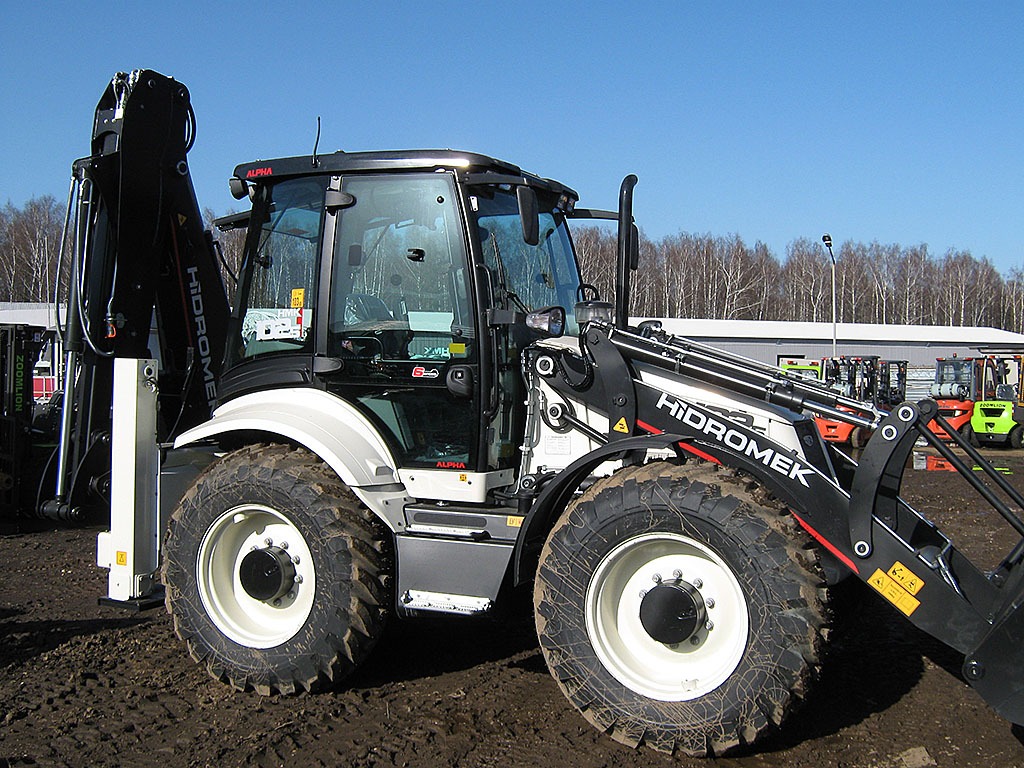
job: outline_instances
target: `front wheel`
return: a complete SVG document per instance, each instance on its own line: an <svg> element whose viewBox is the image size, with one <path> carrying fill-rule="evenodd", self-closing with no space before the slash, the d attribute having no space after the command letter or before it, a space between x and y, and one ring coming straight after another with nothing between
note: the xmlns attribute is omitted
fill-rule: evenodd
<svg viewBox="0 0 1024 768"><path fill-rule="evenodd" d="M979 447L980 444L972 425L969 420L968 422L964 423L960 429L961 436L973 447Z"/></svg>
<svg viewBox="0 0 1024 768"><path fill-rule="evenodd" d="M697 756L720 754L737 745L751 743L773 724L777 726L805 693L818 659L825 621L821 579L805 539L767 498L729 470L655 463L621 471L598 483L571 505L552 530L541 556L535 589L535 605L540 642L547 664L564 693L590 722L622 743Z"/></svg>
<svg viewBox="0 0 1024 768"><path fill-rule="evenodd" d="M176 633L187 642L190 653L213 676L241 689L252 688L264 694L309 690L344 677L366 657L383 630L388 601L385 586L389 565L387 539L376 520L326 466L307 451L280 445L256 445L229 454L210 467L187 492L173 514L164 553L163 578L166 589L166 605L173 618Z"/></svg>

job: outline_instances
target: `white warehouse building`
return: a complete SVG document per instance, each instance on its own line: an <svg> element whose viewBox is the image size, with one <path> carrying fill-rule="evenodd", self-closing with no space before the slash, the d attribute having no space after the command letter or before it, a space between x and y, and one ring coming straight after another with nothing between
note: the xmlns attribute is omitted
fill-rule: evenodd
<svg viewBox="0 0 1024 768"><path fill-rule="evenodd" d="M911 367L933 367L936 357L963 357L984 354L1004 355L1024 352L1024 335L989 327L966 327L838 323L835 328L835 356L879 355L882 359L907 360ZM833 356L833 324L826 323L668 318L661 321L666 331L767 363L774 364L797 358L816 359Z"/></svg>

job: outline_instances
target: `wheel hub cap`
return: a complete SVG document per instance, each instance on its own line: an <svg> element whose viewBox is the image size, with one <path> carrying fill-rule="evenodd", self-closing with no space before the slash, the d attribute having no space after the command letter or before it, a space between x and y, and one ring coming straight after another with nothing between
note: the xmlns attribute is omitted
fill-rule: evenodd
<svg viewBox="0 0 1024 768"><path fill-rule="evenodd" d="M699 591L690 583L680 580L661 583L652 589L643 597L640 607L640 620L644 630L655 641L669 645L681 643L693 636L706 623L707 615L704 600Z"/></svg>
<svg viewBox="0 0 1024 768"><path fill-rule="evenodd" d="M265 548L252 550L243 558L239 566L239 579L245 592L254 599L262 601L271 601L281 598L292 589L296 572L291 557L284 549L274 546Z"/></svg>

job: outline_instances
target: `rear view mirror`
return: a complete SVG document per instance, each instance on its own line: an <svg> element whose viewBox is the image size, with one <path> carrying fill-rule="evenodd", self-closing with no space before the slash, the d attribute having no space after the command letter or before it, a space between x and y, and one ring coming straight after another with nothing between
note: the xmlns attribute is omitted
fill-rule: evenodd
<svg viewBox="0 0 1024 768"><path fill-rule="evenodd" d="M231 177L229 180L229 189L232 196L235 200L240 200L247 196L249 192L248 184L244 180L237 177Z"/></svg>
<svg viewBox="0 0 1024 768"><path fill-rule="evenodd" d="M528 314L526 318L526 324L528 328L551 337L561 337L564 333L566 321L566 313L564 308L556 306L542 309Z"/></svg>
<svg viewBox="0 0 1024 768"><path fill-rule="evenodd" d="M527 186L517 186L516 191L524 243L533 246L539 245L539 206L535 190Z"/></svg>

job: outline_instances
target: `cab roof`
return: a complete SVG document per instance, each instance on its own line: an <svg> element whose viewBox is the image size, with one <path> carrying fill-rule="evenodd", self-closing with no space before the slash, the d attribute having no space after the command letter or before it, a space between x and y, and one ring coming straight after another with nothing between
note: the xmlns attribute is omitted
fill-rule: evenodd
<svg viewBox="0 0 1024 768"><path fill-rule="evenodd" d="M493 183L519 183L561 194L578 201L578 193L557 181L543 178L527 172L515 165L483 154L446 149L442 150L425 149L358 152L339 151L324 155L291 157L256 161L239 165L235 168L234 176L246 182L257 182L278 178L326 174L330 175L393 172L433 172L439 170L451 170L463 176L484 175L473 181L487 184L487 175L493 176Z"/></svg>

